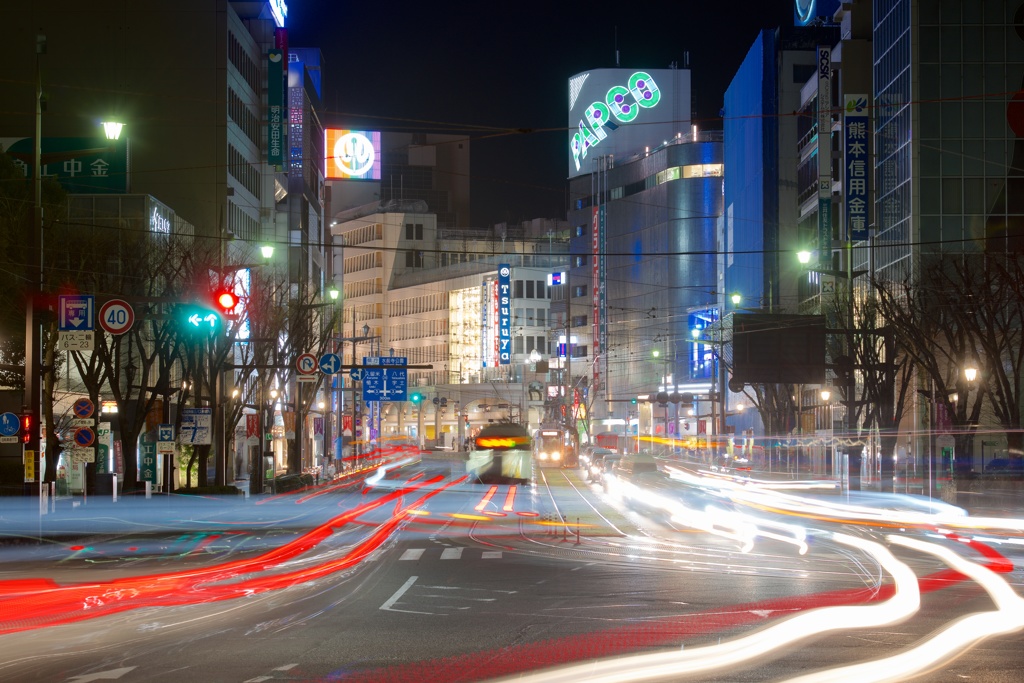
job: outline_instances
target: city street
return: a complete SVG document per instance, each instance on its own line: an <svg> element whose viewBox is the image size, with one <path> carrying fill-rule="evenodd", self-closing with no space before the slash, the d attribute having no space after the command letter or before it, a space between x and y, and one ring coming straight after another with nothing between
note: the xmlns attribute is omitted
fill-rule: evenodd
<svg viewBox="0 0 1024 683"><path fill-rule="evenodd" d="M641 513L569 470L539 469L535 488L462 483L446 463L423 462L366 482L342 479L309 491L269 498L225 501L156 498L72 507L65 500L39 523L44 538L3 545L0 608L0 679L24 681L265 681L278 680L415 681L484 680L581 662L587 669L563 680L586 680L603 670L595 662L613 656L626 673L613 680L641 680L646 655L673 652L691 659L670 664L645 680L783 681L817 670L882 659L915 648L943 647L952 656L967 648L955 639L932 643L937 634L967 614L994 609L978 583L951 572L941 557L918 548L884 541L891 529L807 519L806 554L792 539L763 529L751 546L718 530L699 530L646 505ZM1011 681L1024 661L1013 634L986 640L928 673L927 680ZM922 530L904 529L908 543L934 543L982 564L986 555ZM1021 572L993 571L1020 591ZM920 609L911 600L912 575L920 582ZM1020 556L998 545L1000 555L1016 565Z"/></svg>

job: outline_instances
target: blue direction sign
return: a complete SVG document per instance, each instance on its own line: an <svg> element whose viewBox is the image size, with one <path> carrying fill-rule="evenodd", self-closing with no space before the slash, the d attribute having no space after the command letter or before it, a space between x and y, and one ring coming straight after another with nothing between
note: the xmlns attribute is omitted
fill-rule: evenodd
<svg viewBox="0 0 1024 683"><path fill-rule="evenodd" d="M20 429L20 420L18 415L10 412L5 412L0 417L0 436L9 437L17 435Z"/></svg>
<svg viewBox="0 0 1024 683"><path fill-rule="evenodd" d="M94 331L94 295L59 295L59 331Z"/></svg>
<svg viewBox="0 0 1024 683"><path fill-rule="evenodd" d="M407 365L407 357L384 356L382 357L363 357L363 366L403 366Z"/></svg>
<svg viewBox="0 0 1024 683"><path fill-rule="evenodd" d="M398 367L371 367L362 367L362 375L363 401L407 401L407 369Z"/></svg>
<svg viewBox="0 0 1024 683"><path fill-rule="evenodd" d="M171 424L158 424L158 435L157 442L170 442L174 441L174 426Z"/></svg>
<svg viewBox="0 0 1024 683"><path fill-rule="evenodd" d="M362 377L362 371L358 368L354 368L349 371L350 378L354 381L360 381Z"/></svg>
<svg viewBox="0 0 1024 683"><path fill-rule="evenodd" d="M324 353L319 359L318 365L321 372L327 375L333 375L338 373L341 369L341 360L338 354L334 353Z"/></svg>

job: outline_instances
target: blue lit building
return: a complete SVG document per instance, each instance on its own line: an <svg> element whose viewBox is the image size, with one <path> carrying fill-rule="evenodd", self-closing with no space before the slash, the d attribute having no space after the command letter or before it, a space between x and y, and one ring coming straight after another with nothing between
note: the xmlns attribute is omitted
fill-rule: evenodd
<svg viewBox="0 0 1024 683"><path fill-rule="evenodd" d="M626 418L635 396L656 393L667 384L681 392L698 379L708 393L707 371L699 367L690 376L690 312L717 308L716 229L722 210L722 145L720 132L691 132L657 148L594 173L570 181L572 207L568 214L572 267L569 273L570 327L579 340L574 359L574 375L583 377L583 385L598 391L593 417Z"/></svg>

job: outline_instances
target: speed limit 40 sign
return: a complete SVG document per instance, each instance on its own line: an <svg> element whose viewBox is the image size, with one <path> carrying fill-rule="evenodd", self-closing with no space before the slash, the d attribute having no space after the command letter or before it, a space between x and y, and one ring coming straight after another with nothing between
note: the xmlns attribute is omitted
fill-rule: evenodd
<svg viewBox="0 0 1024 683"><path fill-rule="evenodd" d="M104 330L113 335L119 335L128 331L134 323L135 315L132 307L128 302L118 299L112 299L103 304L99 310L99 323Z"/></svg>

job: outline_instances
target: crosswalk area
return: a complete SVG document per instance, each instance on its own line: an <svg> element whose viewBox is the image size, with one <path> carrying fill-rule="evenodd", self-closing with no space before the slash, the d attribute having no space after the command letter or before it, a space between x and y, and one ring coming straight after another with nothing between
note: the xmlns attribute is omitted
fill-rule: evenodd
<svg viewBox="0 0 1024 683"><path fill-rule="evenodd" d="M473 548L469 549L461 547L427 548L412 548L405 550L399 558L399 561L417 561L423 559L457 560L464 559L482 559L486 560L499 559L503 556L501 551L482 550Z"/></svg>

